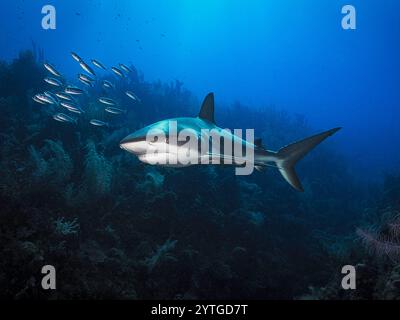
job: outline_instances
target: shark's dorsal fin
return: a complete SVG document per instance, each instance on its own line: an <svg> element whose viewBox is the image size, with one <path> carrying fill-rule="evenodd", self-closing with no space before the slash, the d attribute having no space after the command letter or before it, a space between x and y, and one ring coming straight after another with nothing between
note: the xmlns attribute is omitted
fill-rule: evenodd
<svg viewBox="0 0 400 320"><path fill-rule="evenodd" d="M214 114L214 95L213 93L209 93L205 98L201 107L200 113L199 113L198 117L204 120L206 120L210 122L215 123Z"/></svg>

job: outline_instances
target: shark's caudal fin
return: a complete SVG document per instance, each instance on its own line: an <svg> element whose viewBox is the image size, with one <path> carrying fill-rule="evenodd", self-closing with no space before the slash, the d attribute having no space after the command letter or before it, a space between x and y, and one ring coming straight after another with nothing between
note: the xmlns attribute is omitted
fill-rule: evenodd
<svg viewBox="0 0 400 320"><path fill-rule="evenodd" d="M307 138L298 142L293 143L282 148L278 151L276 163L282 175L290 185L300 192L304 191L300 181L295 171L295 164L301 159L310 151L320 143L328 137L332 135L342 128L335 128L330 130Z"/></svg>
<svg viewBox="0 0 400 320"><path fill-rule="evenodd" d="M205 98L201 107L200 113L199 113L198 117L202 119L210 122L215 123L214 114L214 95L213 93L209 93Z"/></svg>

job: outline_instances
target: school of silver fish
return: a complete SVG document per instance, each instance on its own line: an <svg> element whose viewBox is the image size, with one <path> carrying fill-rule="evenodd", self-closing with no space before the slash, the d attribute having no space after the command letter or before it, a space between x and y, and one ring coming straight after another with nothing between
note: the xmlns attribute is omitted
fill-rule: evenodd
<svg viewBox="0 0 400 320"><path fill-rule="evenodd" d="M49 74L44 79L51 89L55 89L55 92L47 91L35 95L31 98L37 103L43 105L49 105L61 108L63 112L56 111L52 116L53 120L63 123L77 124L79 119L75 116L85 113L85 110L80 106L79 97L89 94L87 91L74 84L68 84L63 76L52 63L46 62L43 65ZM97 85L101 86L109 91L115 89L116 85L110 81L105 79L100 80L92 67L85 62L77 53L71 51L71 55L85 73L79 73L77 79L81 84L87 87L93 88ZM113 99L108 97L101 96L96 100L104 106L104 110L107 114L116 115L120 115L128 112L128 110L121 108L118 102ZM111 72L121 80L132 72L132 68L122 63L118 63L119 68L115 67L110 68ZM97 127L109 127L109 122L98 119L91 119L89 123ZM99 70L108 71L107 67L97 59L91 59L91 64ZM133 91L125 91L125 94L135 102L142 102Z"/></svg>

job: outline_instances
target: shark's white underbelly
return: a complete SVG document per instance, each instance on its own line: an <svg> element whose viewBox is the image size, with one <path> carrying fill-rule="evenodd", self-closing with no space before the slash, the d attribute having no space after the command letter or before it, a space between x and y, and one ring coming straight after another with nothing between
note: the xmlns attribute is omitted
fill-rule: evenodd
<svg viewBox="0 0 400 320"><path fill-rule="evenodd" d="M232 155L231 153L227 154L221 153L222 150L214 150L214 152L201 151L196 148L189 148L186 146L176 146L158 143L156 144L147 145L147 152L137 156L139 160L145 163L153 165L159 165L173 167L185 167L200 164L213 164L217 165L219 164L239 166L245 163L254 163L254 157Z"/></svg>
<svg viewBox="0 0 400 320"><path fill-rule="evenodd" d="M159 165L175 167L184 167L189 166L195 164L201 156L198 150L193 148L181 147L177 146L169 145L165 143L153 143L148 146L148 151L143 154L138 156L139 160L145 163L155 165Z"/></svg>

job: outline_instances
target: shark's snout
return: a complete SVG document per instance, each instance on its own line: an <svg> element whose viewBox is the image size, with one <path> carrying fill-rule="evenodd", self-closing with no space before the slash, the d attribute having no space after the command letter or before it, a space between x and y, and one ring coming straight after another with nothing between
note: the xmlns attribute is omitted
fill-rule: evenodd
<svg viewBox="0 0 400 320"><path fill-rule="evenodd" d="M128 136L124 138L120 141L120 146L122 147L130 142L131 142L132 139L130 139L130 136Z"/></svg>
<svg viewBox="0 0 400 320"><path fill-rule="evenodd" d="M140 154L146 153L147 149L146 137L140 136L138 136L134 134L130 135L129 135L120 141L120 147L123 149L136 155L142 155Z"/></svg>
<svg viewBox="0 0 400 320"><path fill-rule="evenodd" d="M135 132L127 136L120 141L120 146L126 145L134 143L143 142L141 141L146 141L146 135L140 134L140 132Z"/></svg>

